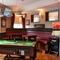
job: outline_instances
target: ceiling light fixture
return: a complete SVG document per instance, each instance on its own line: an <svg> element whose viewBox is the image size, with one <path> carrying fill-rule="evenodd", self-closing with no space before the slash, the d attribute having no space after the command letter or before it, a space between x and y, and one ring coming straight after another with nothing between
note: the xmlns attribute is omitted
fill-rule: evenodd
<svg viewBox="0 0 60 60"><path fill-rule="evenodd" d="M20 0L23 1L25 0Z"/></svg>

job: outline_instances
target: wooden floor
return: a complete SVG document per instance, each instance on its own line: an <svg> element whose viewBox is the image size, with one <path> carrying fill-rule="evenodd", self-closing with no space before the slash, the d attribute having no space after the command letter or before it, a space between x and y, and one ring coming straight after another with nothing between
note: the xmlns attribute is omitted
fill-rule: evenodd
<svg viewBox="0 0 60 60"><path fill-rule="evenodd" d="M36 57L35 60L60 60L60 56L57 57L55 54L46 54L44 50L42 49L41 48L39 44L38 49L40 50L36 53ZM4 60L4 57L7 55L1 54L0 54L0 60ZM26 56L26 60L30 60L30 57L28 56ZM17 59L13 58L15 59L7 59L10 60L19 60L21 59ZM15 57L17 55L12 55Z"/></svg>
<svg viewBox="0 0 60 60"><path fill-rule="evenodd" d="M37 51L37 55L35 60L60 60L60 56L57 57L55 54L46 54L38 52Z"/></svg>
<svg viewBox="0 0 60 60"><path fill-rule="evenodd" d="M47 54L39 52L37 52L35 60L60 60L60 56L57 57L56 55L52 54ZM4 60L4 57L7 55L1 54L0 54L0 60ZM18 59L9 59L12 60L20 60ZM26 59L30 60L30 59L26 57ZM14 54L14 56L15 56L15 55Z"/></svg>

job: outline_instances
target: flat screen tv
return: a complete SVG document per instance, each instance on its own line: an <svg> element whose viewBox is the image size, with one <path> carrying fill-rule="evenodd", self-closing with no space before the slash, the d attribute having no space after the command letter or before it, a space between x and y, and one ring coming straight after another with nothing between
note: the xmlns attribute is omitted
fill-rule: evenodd
<svg viewBox="0 0 60 60"><path fill-rule="evenodd" d="M12 10L8 9L10 8L5 8L3 16L10 17L12 16Z"/></svg>

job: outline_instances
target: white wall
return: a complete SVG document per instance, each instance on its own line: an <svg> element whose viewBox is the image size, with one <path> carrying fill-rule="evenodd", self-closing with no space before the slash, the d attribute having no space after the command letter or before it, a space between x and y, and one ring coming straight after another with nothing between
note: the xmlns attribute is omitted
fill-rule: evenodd
<svg viewBox="0 0 60 60"><path fill-rule="evenodd" d="M44 8L44 18L41 18L40 16L40 22L36 23L31 22L31 13L27 14L27 16L26 20L29 19L30 21L30 25L27 27L32 28L34 27L34 24L45 24L45 28L52 28L52 22L46 21L45 20L45 12L57 10L59 10L59 16L60 16L60 7L59 6L55 6L55 7ZM60 17L59 17L59 21L60 21ZM34 14L34 13L33 12L33 14Z"/></svg>

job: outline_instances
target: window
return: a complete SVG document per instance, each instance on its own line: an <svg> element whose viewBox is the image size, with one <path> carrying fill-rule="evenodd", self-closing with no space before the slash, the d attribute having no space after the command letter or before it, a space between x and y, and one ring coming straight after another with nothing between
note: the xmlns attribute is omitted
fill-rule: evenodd
<svg viewBox="0 0 60 60"><path fill-rule="evenodd" d="M58 10L54 11L46 12L46 21L58 21L58 17L59 13L58 15Z"/></svg>
<svg viewBox="0 0 60 60"><path fill-rule="evenodd" d="M34 16L34 22L39 22L39 15L37 14L35 15Z"/></svg>
<svg viewBox="0 0 60 60"><path fill-rule="evenodd" d="M58 12L57 11L55 12L50 12L49 15L49 21L54 21L58 20Z"/></svg>
<svg viewBox="0 0 60 60"><path fill-rule="evenodd" d="M22 24L14 24L13 28L23 28Z"/></svg>
<svg viewBox="0 0 60 60"><path fill-rule="evenodd" d="M31 16L31 22L39 22L39 14L34 14L32 15Z"/></svg>

